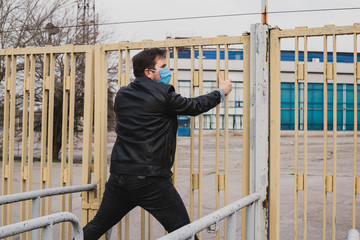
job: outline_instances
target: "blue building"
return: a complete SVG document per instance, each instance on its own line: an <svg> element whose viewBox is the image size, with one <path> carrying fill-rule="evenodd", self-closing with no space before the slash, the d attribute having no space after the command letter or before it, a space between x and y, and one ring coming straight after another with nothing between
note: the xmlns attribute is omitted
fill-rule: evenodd
<svg viewBox="0 0 360 240"><path fill-rule="evenodd" d="M337 130L353 130L354 126L354 102L353 65L354 57L353 53L337 53ZM308 52L308 130L322 130L323 128L323 65L324 57L322 52ZM294 130L295 92L294 80L295 78L295 55L294 51L281 51L281 129L286 130ZM237 130L242 129L243 109L243 96L242 67L243 53L241 49L229 49L229 76L233 81L233 91L229 97L229 129ZM204 67L203 74L203 93L210 92L216 88L216 84L214 79L216 68L216 53L215 49L203 49L203 63ZM178 57L179 59L179 74L178 78L179 88L179 92L186 97L190 97L190 49L179 49ZM328 97L327 101L328 107L328 130L331 130L333 126L333 84L328 82ZM303 98L304 94L304 87L303 83L299 83L299 130L304 128L303 110L304 104ZM214 109L204 114L204 129L215 129L216 112ZM220 113L220 127L223 129L225 125L224 118L224 107L222 103ZM304 61L304 56L303 52L299 52L299 62ZM329 52L327 62L333 63L333 57ZM220 51L220 58L223 63L224 60L224 50ZM358 106L360 106L359 98L360 94L360 87L358 87ZM195 49L195 58L199 58L199 52ZM195 118L195 127L198 128L198 118ZM358 128L360 128L360 118L358 118ZM360 55L357 60L360 62Z"/></svg>

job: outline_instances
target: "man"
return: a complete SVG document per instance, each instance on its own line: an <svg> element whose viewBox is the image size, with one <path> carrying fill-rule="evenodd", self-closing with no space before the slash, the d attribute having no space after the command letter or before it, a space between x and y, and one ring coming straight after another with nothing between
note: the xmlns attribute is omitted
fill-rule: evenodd
<svg viewBox="0 0 360 240"><path fill-rule="evenodd" d="M171 72L166 66L165 51L158 48L153 48L141 52L133 57L133 69L136 79L127 86L120 89L116 95L115 108L117 122L116 129L117 138L112 151L110 170L110 176L106 184L103 199L96 216L84 228L84 240L97 239L118 222L134 207L139 206L151 213L164 227L166 231L171 232L189 223L189 217L183 202L171 181L172 169L176 145L177 124L177 115L189 115L194 116L207 111L219 104L232 89L231 80L219 81L219 89L205 95L194 98L185 98L175 92L174 87L169 84L171 77Z"/></svg>

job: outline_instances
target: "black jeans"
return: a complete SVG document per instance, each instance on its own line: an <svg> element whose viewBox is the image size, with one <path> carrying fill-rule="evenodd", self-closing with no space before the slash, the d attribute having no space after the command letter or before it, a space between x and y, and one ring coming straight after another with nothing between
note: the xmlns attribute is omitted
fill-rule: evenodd
<svg viewBox="0 0 360 240"><path fill-rule="evenodd" d="M130 210L137 206L142 207L154 216L164 227L166 231L171 232L191 222L183 202L180 196L171 182L171 178L159 177L149 177L111 173L110 177L106 183L104 195L99 209L93 220L86 225L83 230L85 240L94 240L99 238L114 225L120 221Z"/></svg>

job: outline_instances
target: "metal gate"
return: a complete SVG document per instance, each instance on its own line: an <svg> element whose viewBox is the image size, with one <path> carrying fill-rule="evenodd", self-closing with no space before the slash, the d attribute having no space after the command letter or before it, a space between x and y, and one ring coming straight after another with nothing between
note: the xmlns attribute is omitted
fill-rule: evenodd
<svg viewBox="0 0 360 240"><path fill-rule="evenodd" d="M4 109L2 165L2 195L18 192L25 192L33 190L50 188L56 186L70 186L76 183L74 169L73 159L74 155L74 115L79 113L75 113L75 91L82 91L86 100L82 106L83 118L83 139L78 143L82 148L82 178L78 182L86 183L90 181L90 172L92 159L93 99L93 59L94 55L92 46L69 46L55 47L12 49L0 50L1 61L5 61L5 79L2 83ZM23 221L32 217L31 201L20 203L20 209L12 204L2 205L2 225L10 224L16 221ZM55 205L51 198L41 199L41 215L47 215L55 211L73 211L73 203L72 194L64 195ZM58 116L61 112L61 158L59 164L53 157L54 135L54 116ZM71 225L60 223L60 239L71 239ZM90 205L91 193L84 193L82 197L84 209ZM87 210L83 210L83 224L87 221ZM29 238L29 233L21 235L21 239ZM62 95L60 100L55 94ZM81 82L82 89L77 86ZM99 184L98 193L102 189ZM61 107L55 108L55 103ZM95 177L94 181L101 182ZM79 66L79 61L84 62Z"/></svg>
<svg viewBox="0 0 360 240"><path fill-rule="evenodd" d="M360 26L356 24L352 26L338 27L331 25L320 28L308 28L304 27L288 30L272 29L270 33L270 100L271 104L270 149L270 239L288 238L295 239L301 238L308 239L345 238L348 230L356 227L360 217L356 215L356 208L359 204L357 196L360 192L360 180L358 168L359 162L357 158L358 138L358 99L357 90L360 77L360 69L358 49ZM281 108L280 103L280 85L283 80L293 78L295 91L293 111L295 126L294 132L280 135ZM323 93L323 130L319 132L308 131L308 103L312 100L308 94L308 84L312 82L322 83ZM347 97L353 97L352 113L353 117L353 131L339 132L337 121L339 112L337 103L338 96L337 83L346 83L350 85L354 92ZM279 43L290 44L294 50L295 56L292 66L281 59L282 49ZM294 194L293 201L284 202L290 189L286 188L286 193L280 195L281 179L292 180L294 181L293 190ZM350 51L353 56L353 62L345 63L337 63L337 55L338 51ZM293 204L293 221L282 222L282 216L290 213L281 211L281 205ZM314 44L317 51L323 54L322 59L311 59L308 55L309 51L314 51ZM345 67L352 74L344 74L338 79L338 72L343 71ZM284 229L293 226L293 234L286 234ZM314 68L322 68L321 75L314 74ZM288 159L284 149L291 149ZM340 232L336 230L341 224ZM304 125L300 129L300 121ZM308 235L310 228L312 235Z"/></svg>
<svg viewBox="0 0 360 240"><path fill-rule="evenodd" d="M5 62L5 79L3 86L4 100L3 148L2 195L39 189L97 182L97 191L81 193L81 221L84 226L93 217L99 207L107 178L109 154L113 142L108 139L113 130L108 130L108 90L113 87L118 88L128 84L132 78L131 67L131 56L140 50L153 47L165 48L167 52L167 62L173 73L171 82L178 91L178 82L183 80L190 84L190 97L198 96L218 86L217 72L221 73L223 78L230 78L243 85L243 99L225 98L224 107L217 107L214 113L215 130L213 134L204 133L204 120L202 115L190 119L191 131L190 137L183 140L176 156L173 179L174 183L185 198L185 203L189 209L191 220L197 219L208 213L248 194L249 160L249 90L249 34L237 37L220 36L213 38L168 39L163 41L121 42L113 44L98 44L94 46L73 46L15 49L0 50L0 60ZM112 234L112 239L130 239L134 238L149 239L161 236L165 233L152 226L158 224L143 210L133 210ZM49 197L41 202L41 215L46 215L56 211L80 212L77 206L73 207L74 195L62 196L59 203L55 198ZM31 218L31 204L23 202L19 210L12 204L2 206L2 226ZM62 93L61 103L62 119L61 161L53 160L54 116L58 111L54 106L60 102L56 99L58 93ZM243 134L229 134L229 104L233 105L241 103L243 110ZM83 91L84 99L81 116L83 123L79 140L74 137L74 121L77 114L75 107L75 91ZM71 231L70 224L66 225L62 223L59 230L61 239L71 239ZM190 55L186 60L179 56L179 50L188 50ZM224 224L216 234L217 239L225 237ZM205 50L215 56L213 60L207 60L204 56ZM228 57L233 50L240 54L236 58ZM245 233L246 214L243 214L243 233ZM80 154L81 165L74 163L74 157L79 158ZM30 235L22 234L20 239L28 239ZM116 84L108 79L113 78L115 72ZM228 139L238 139L236 143L231 143ZM179 159L181 151L185 152ZM229 155L234 156L230 162ZM240 186L241 180L245 185ZM37 144L38 139L42 140ZM242 180L237 177L242 176Z"/></svg>
<svg viewBox="0 0 360 240"><path fill-rule="evenodd" d="M249 168L256 172L265 171L256 164L250 166L250 159L258 148L266 155L256 156L254 161L268 161L263 140L250 143L250 135L254 137L262 128L250 133L250 117L257 116L250 112L250 92L256 93L254 85L250 85L250 34L237 37L220 36L212 38L168 39L164 41L122 42L117 43L91 46L73 46L15 49L0 50L0 61L6 61L5 81L1 84L4 99L2 194L78 184L97 183L97 191L82 193L79 211L83 224L87 223L95 214L99 206L107 177L108 160L114 135L108 129L109 88L118 88L131 82L131 56L143 49L154 47L167 48L167 63L173 73L171 83L179 91L179 84L189 84L189 97L195 97L218 86L217 72L242 84L242 99L232 99L230 94L226 99L223 107L217 107L211 119L216 125L213 135L204 130L204 115L190 119L190 138L178 139L178 149L173 170L173 182L185 199L192 221L249 193ZM270 29L270 42L262 43L263 54L255 54L252 63L256 79L261 68L255 65L261 62L263 67L268 56L266 46L270 46L270 82L269 101L253 94L254 99L268 108L270 116L269 129L269 158L270 174L268 198L262 201L263 211L269 209L269 239L308 238L309 229L322 229L309 238L332 238L341 237L360 220L355 208L359 205L360 181L357 156L358 102L358 81L360 77L360 67L357 47L360 30L360 25L342 27L328 26L321 28L298 28L291 30ZM165 234L144 210L135 209L117 227L115 239L152 239ZM343 75L352 78L350 86L353 91L353 132L338 132L337 84L347 80L338 78L338 71L353 68L351 75ZM308 132L308 84L314 81L321 84L323 91L323 131ZM281 83L285 78L294 84L294 107L295 131L280 133L281 113ZM56 88L61 88L62 135L62 149L60 162L55 162L52 156L53 147ZM81 140L75 143L73 121L76 117L75 102L75 92L80 85L75 84L78 80L82 81L84 98L82 119L83 123ZM21 221L31 218L31 205L22 202L18 210L12 205L2 206L2 225L11 224L17 211ZM76 212L74 196L61 197L59 204L53 204L51 197L42 202L42 214L49 214L55 210ZM229 112L233 105L243 107L243 130L239 136L229 130ZM344 36L349 36L353 61L345 65L337 62L338 40ZM282 49L280 43L289 44L295 49L293 62L281 61ZM289 202L284 202L285 194L280 194L282 183L294 181L293 189L283 189L287 193L293 190L294 195ZM293 204L293 221L282 222L286 214L279 208L285 204ZM317 40L317 51L323 53L322 61L309 59L313 39ZM60 224L60 239L70 239L71 230L64 224ZM267 30L258 29L263 38L253 38L254 43L267 41ZM281 235L290 224L294 229L292 235ZM312 69L320 66L323 72L314 78ZM80 152L81 166L74 164L74 156ZM246 230L246 212L242 216L243 236ZM216 234L217 238L225 237L224 226ZM230 58L232 51L239 52L239 57ZM214 57L208 60L204 54L210 52ZM189 54L185 58L179 54L184 50ZM243 184L239 186L239 177L241 175ZM267 78L265 67L262 77ZM343 223L339 229L339 217ZM263 181L252 179L256 184ZM36 138L41 140L37 147ZM319 203L313 199L323 199ZM36 119L42 124L36 125ZM21 92L21 98L16 97Z"/></svg>
<svg viewBox="0 0 360 240"><path fill-rule="evenodd" d="M244 35L240 37L233 37L221 36L213 38L168 39L164 41L121 42L119 43L95 46L95 53L100 61L96 65L101 67L95 69L96 81L95 99L101 99L96 101L95 110L104 111L95 115L102 118L102 125L100 129L104 129L101 146L107 146L106 131L107 125L107 90L110 86L107 80L108 63L116 56L118 79L117 84L118 88L127 85L132 77L130 68L132 55L143 49L155 47L167 49L167 64L172 71L171 84L179 91L179 80L189 80L190 86L190 97L195 97L204 94L204 86L206 80L215 83L214 87L218 86L217 72L222 73L223 78L228 79L233 73L238 79L232 79L243 83L244 94L243 99L244 104L243 135L242 147L243 151L243 182L248 183L248 172L249 160L249 138L248 129L249 120L247 112L249 111L249 91L245 90L249 88L249 35ZM189 202L184 201L189 207L191 221L201 218L203 214L203 206L209 202L215 198L214 205L208 206L212 209L218 209L228 203L229 196L233 195L232 200L240 197L239 192L229 192L229 186L240 187L238 182L229 182L229 126L229 96L225 100L224 112L220 113L220 106L217 107L215 115L216 129L213 136L204 133L204 122L202 114L197 119L190 117L190 140L184 147L190 150L188 155L179 158L179 152L183 151L178 148L173 169L173 183L179 189L179 177L182 176L181 182L187 181L187 193L181 195L189 195ZM123 221L117 225L117 239L130 239L138 227L131 223L131 219L141 218L141 230L139 238L144 239L151 239L162 236L164 232L157 232L153 230L153 218L142 209L140 213L132 213L127 215ZM241 54L241 58L232 61L229 57L229 49L234 45ZM213 142L213 148L209 150L212 154L210 159L204 150L204 141ZM179 58L179 51L184 49L191 53L186 59ZM204 56L204 51L211 51L216 57L212 60L207 60ZM242 196L249 195L248 185L244 184L242 188ZM223 226L216 234L217 239L221 238L225 233ZM242 156L238 156L231 164L239 164ZM220 115L224 116L223 130L221 130ZM243 215L245 232L246 214ZM184 173L184 165L188 169L189 173ZM205 174L212 177L206 177L206 184L204 184ZM195 131L195 122L199 123ZM206 192L207 199L202 199ZM231 174L242 174L237 171ZM235 75L237 70L241 75ZM104 152L103 158L107 157Z"/></svg>

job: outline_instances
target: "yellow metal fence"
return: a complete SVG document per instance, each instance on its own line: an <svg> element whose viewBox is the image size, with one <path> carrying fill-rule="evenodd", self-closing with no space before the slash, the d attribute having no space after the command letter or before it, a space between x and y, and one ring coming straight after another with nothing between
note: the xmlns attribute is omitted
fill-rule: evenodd
<svg viewBox="0 0 360 240"><path fill-rule="evenodd" d="M199 127L195 130L195 119L191 118L191 134L189 138L178 142L173 179L175 185L186 199L185 203L189 210L192 221L249 193L249 178L250 74L250 38L248 34L237 37L220 36L212 38L170 39L162 41L122 42L111 44L99 44L92 46L70 46L0 50L1 61L5 61L5 80L2 85L4 100L3 140L2 195L52 187L73 185L79 175L83 184L94 182L98 183L96 191L81 193L81 220L84 225L95 215L100 203L108 173L109 153L112 143L109 137L108 122L108 94L111 87L119 88L131 82L131 57L140 50L153 47L167 48L167 63L173 73L171 83L179 91L179 80L190 79L190 97L204 94L204 80L218 81L217 72L225 78L236 76L243 85L243 135L232 138L227 124L222 131L220 124L220 115L224 115L224 121L228 124L229 100L227 96L224 105L224 113L218 106L215 113L216 127L213 137L204 132L203 117L199 115ZM345 219L349 218L351 223L345 226L356 228L359 220L356 209L359 204L360 182L357 155L357 111L354 111L354 128L351 142L342 143L344 134L337 132L337 93L333 90L333 130L328 130L328 90L328 85L332 84L335 90L338 82L336 54L338 50L338 37L346 35L352 37L354 59L353 68L353 80L354 98L357 99L357 86L360 75L357 49L360 25L343 27L327 26L321 28L299 28L291 30L270 29L270 129L269 158L270 177L269 200L269 239L282 239L282 221L280 204L286 193L279 195L282 184L284 155L282 151L287 147L283 142L287 138L280 134L281 98L281 78L289 72L281 63L281 42L292 41L295 53L293 81L295 88L295 131L291 132L291 154L290 173L293 183L292 189L294 196L290 202L293 207L293 233L290 238L313 239L308 234L310 228L318 222L322 223L320 236L324 239L342 237L336 234L336 226ZM321 39L324 58L322 77L324 105L324 130L320 132L322 148L320 155L312 148L314 135L307 130L309 69L312 63L308 62L309 41L313 38ZM115 239L132 239L134 233L141 239L152 239L165 233L154 231L156 223L144 210L130 212L117 227ZM61 160L57 162L53 160L54 100L58 92L62 93L62 119ZM81 138L75 144L74 119L77 114L75 107L75 91L79 90L78 79L83 82L82 89L84 95ZM42 202L41 215L49 214L54 211L74 211L74 196L69 195L61 197L59 206L54 206L50 197ZM345 157L339 158L339 143L352 146L351 182L347 172L339 176ZM337 200L337 192L344 192L350 183L351 212L340 221L336 217L346 204ZM13 223L17 210L10 204L1 207L1 225ZM20 221L31 218L31 203L22 203L19 208ZM237 46L243 53L243 59L229 60L229 48ZM69 225L62 224L60 228L60 239L70 239ZM215 60L204 60L204 48L212 49L216 56ZM186 60L178 58L180 49L188 49L191 57ZM74 164L75 146L81 153L81 166ZM311 205L314 192L321 193L322 201ZM313 150L319 157L321 166L310 161ZM246 212L242 213L242 237L246 232ZM236 143L242 151L232 151L232 139L241 139ZM313 183L319 169L321 170L320 187ZM215 238L221 239L226 236L222 225ZM299 83L303 85L302 106L299 101ZM242 187L234 180L233 176L242 176ZM37 116L41 116L40 131L35 125ZM303 130L299 130L299 118L303 118ZM231 75L237 66L241 75ZM116 72L116 84L109 80ZM16 145L20 143L20 153L15 151ZM328 62L328 54L332 55L333 61ZM304 60L299 59L299 53L304 54ZM216 67L210 68L206 64L210 62ZM185 193L180 189L186 184ZM22 101L16 97L20 93ZM29 238L24 234L21 239ZM357 109L357 100L353 109ZM210 149L208 143L214 143ZM22 126L18 121L20 115Z"/></svg>
<svg viewBox="0 0 360 240"><path fill-rule="evenodd" d="M334 239L345 238L348 230L357 227L356 218L359 222L356 207L360 205L357 196L359 192L359 172L357 168L360 162L357 158L358 138L357 124L358 120L357 93L357 86L359 82L359 71L357 42L360 32L360 26L356 24L352 26L338 27L331 25L320 28L312 28L302 27L290 30L272 29L270 36L271 58L270 62L271 94L270 167L270 239L279 239L288 225L293 225L293 234L286 234L289 239ZM347 82L343 74L340 80L337 75L338 70L337 55L339 51L346 52L351 51L353 55L353 89L354 103L353 107L354 119L353 132L337 132L337 121L338 117L337 104L337 84ZM295 130L288 136L284 135L280 138L280 82L288 79L290 70L294 69L292 74L295 96L294 116ZM309 81L323 84L323 128L321 132L308 131L308 104L309 100L308 91ZM286 68L280 64L281 45L283 43L292 45L295 53L294 66ZM287 196L289 192L280 195L280 187L288 174L293 174L293 201L284 202L279 197ZM280 213L289 214L281 211L280 202L293 205L293 224L281 224L282 220ZM309 61L308 55L309 49L315 49L323 54L323 62L315 61ZM328 130L328 111L332 111L332 129ZM323 69L321 75L316 75L313 69L321 64ZM286 158L285 153L283 149L291 149L291 163ZM332 96L328 96L329 83L333 86ZM328 108L328 101L333 98L333 105ZM341 234L337 234L337 227L341 224ZM300 117L303 122L303 130L299 127ZM291 142L291 148L286 147L286 141ZM299 90L300 83L303 87L303 91ZM285 168L286 164L292 164L289 168ZM298 57L303 53L303 58ZM352 145L352 148L345 148ZM342 68L346 67L343 63Z"/></svg>
<svg viewBox="0 0 360 240"><path fill-rule="evenodd" d="M165 48L167 52L167 62L173 73L172 83L178 90L178 76L183 67L178 55L179 49L189 49L191 53L187 72L191 85L191 98L203 94L204 71L208 77L218 85L217 73L221 73L223 78L231 77L229 62L243 73L236 80L243 83L243 88L249 88L249 36L245 35L238 37L221 36L214 38L169 39L164 41L121 42L113 44L98 44L94 46L73 46L15 49L0 50L0 56L5 63L4 102L3 147L2 195L61 186L73 185L80 174L82 184L94 182L98 183L96 191L81 193L81 220L83 225L93 218L99 206L108 174L109 146L113 144L109 141L108 122L108 89L115 85L109 79L113 77L110 72L117 72L117 88L126 85L131 81L131 57L140 50L153 47ZM173 179L175 186L178 186L179 177L186 182L189 202L185 202L189 209L191 221L203 217L203 206L212 209L217 209L241 197L241 188L244 196L248 194L248 185L240 186L241 180L237 182L229 182L229 175L243 176L244 184L248 182L248 171L241 172L240 164L247 170L249 165L248 114L244 116L243 125L245 130L235 152L236 158L230 165L238 167L229 171L229 134L228 119L229 100L226 96L224 112L220 113L220 106L216 110L216 130L214 135L208 136L203 131L203 118L199 115L199 127L195 131L195 118L191 119L191 136L182 148L190 150L180 159L176 156ZM122 222L117 225L116 239L133 239L139 231L130 231L138 226L137 219L140 219L139 230L141 239L152 239L165 233L154 232L153 226L156 222L142 209L139 216L136 210L128 214ZM59 163L53 157L54 135L54 114L57 94L62 94L61 102L62 110L61 158ZM77 211L73 206L73 195L62 196L59 202L50 197L41 202L41 215L47 215L54 211ZM12 204L2 206L2 226L31 218L31 203L21 203L20 218L14 220L17 210L13 210ZM75 137L74 121L76 113L75 91L83 91L84 97L82 119L83 123L80 140ZM215 68L204 66L203 47L211 48L216 53ZM243 59L229 60L229 49L233 45L243 52ZM71 239L70 225L60 224L59 239ZM204 139L213 143L210 150L211 154L204 155ZM74 155L80 150L81 166L74 169ZM244 91L244 113L249 112L248 91ZM216 235L217 239L224 237L225 231L223 225ZM220 114L224 115L225 129L221 130L220 121ZM35 122L40 120L41 115L40 130L35 127ZM209 197L215 200L213 205L208 205ZM20 239L28 239L29 235L22 234ZM15 150L15 145L18 141L22 145ZM22 126L15 126L21 119ZM244 224L247 214L243 214ZM195 59L195 50L199 56ZM20 166L16 161L20 157ZM204 184L204 177L209 181ZM237 190L229 192L229 188ZM21 169L18 176L17 168ZM20 128L21 136L17 134ZM203 198L205 191L207 198ZM21 95L22 101L18 100Z"/></svg>
<svg viewBox="0 0 360 240"><path fill-rule="evenodd" d="M118 70L118 87L127 85L130 81L130 57L140 50L155 47L165 48L167 51L167 64L173 73L171 83L178 91L178 82L179 72L184 69L179 69L179 64L185 65L178 57L179 49L190 49L190 61L186 67L190 81L190 97L195 97L203 94L204 70L204 64L203 47L212 48L216 54L216 66L210 78L218 83L217 73L221 73L223 78L229 78L229 46L236 45L241 45L244 55L243 60L233 61L239 65L243 72L242 79L237 79L244 83L244 88L249 87L249 36L245 35L240 37L229 37L225 36L205 39L201 38L183 39L168 39L165 41L145 41L133 43L125 42L97 46L103 54L108 56L113 52L117 53ZM212 209L218 209L223 205L228 204L228 186L231 184L228 182L229 142L228 115L229 101L227 96L225 100L224 124L225 128L220 135L220 107L218 106L216 110L216 121L215 144L216 148L212 159L205 159L203 145L204 140L203 121L202 115L199 116L199 128L195 132L195 119L191 116L190 125L189 159L180 159L181 162L188 161L190 169L189 175L186 180L189 184L190 203L189 208L191 221L201 218L203 215L203 207L206 202L203 198L203 193L207 192L215 186L214 192L215 202L215 206L211 206ZM152 217L146 217L146 212L142 209L140 214L141 222L141 239L152 239L153 231ZM118 239L131 239L130 222L130 214L128 214L123 221L125 223L119 223L117 229ZM203 181L204 177L204 165L208 165L209 161L214 163L215 168L205 170L215 172L213 182L204 185ZM243 165L248 166L249 153L244 149L248 149L248 135L244 132L243 139ZM179 166L178 149L175 159L173 181L176 187L179 176L178 164ZM98 83L104 85L95 88L107 89L107 84L106 77L103 75L104 80ZM106 73L106 64L108 57L104 57L104 62L100 64L103 68L101 72ZM102 109L107 109L106 95L104 95L102 103ZM249 105L245 95L244 102L245 107L244 111L248 111ZM243 187L243 195L248 195L248 186ZM245 130L248 123L245 116L243 125ZM219 231L216 235L217 239L222 238ZM224 51L224 56L221 60L220 51ZM234 161L241 162L241 156ZM198 52L198 58L195 57L195 51ZM106 128L105 119L103 128ZM233 184L240 186L235 181ZM241 196L234 192L233 195ZM246 170L244 176L248 176ZM246 218L246 213L242 215ZM221 234L225 234L222 230Z"/></svg>
<svg viewBox="0 0 360 240"><path fill-rule="evenodd" d="M33 190L50 188L56 186L73 186L74 122L75 108L75 91L80 89L75 84L78 71L82 72L85 99L87 99L82 107L84 112L84 131L82 160L83 164L83 184L89 181L92 146L92 130L93 116L92 112L93 94L93 79L91 75L93 70L93 48L84 46L65 46L63 47L27 48L23 49L9 49L1 50L0 54L5 62L5 79L3 87L4 101L4 115L2 165L2 195L18 192L25 192ZM53 151L54 137L54 114L55 94L62 94L62 100L56 103L63 107L56 109L62 112L61 131L62 131L60 169L53 169ZM2 205L2 225L12 224L14 212L12 204ZM32 213L31 208L31 201L20 203L20 209L15 209L15 213L20 211L20 222L31 218ZM72 194L61 196L60 207L57 211L72 211ZM51 198L41 199L41 215L49 215L53 210ZM71 239L71 227L61 223L60 239ZM85 59L86 65L79 68L76 63L78 59ZM87 193L83 193L83 200L84 207L89 202ZM29 238L30 234L21 234L21 239ZM15 152L15 143L22 146ZM19 123L21 118L22 126L16 127L15 123ZM41 118L36 118L35 113L40 113ZM20 166L15 159L21 161ZM59 69L59 62L63 67ZM83 217L84 222L88 219Z"/></svg>

